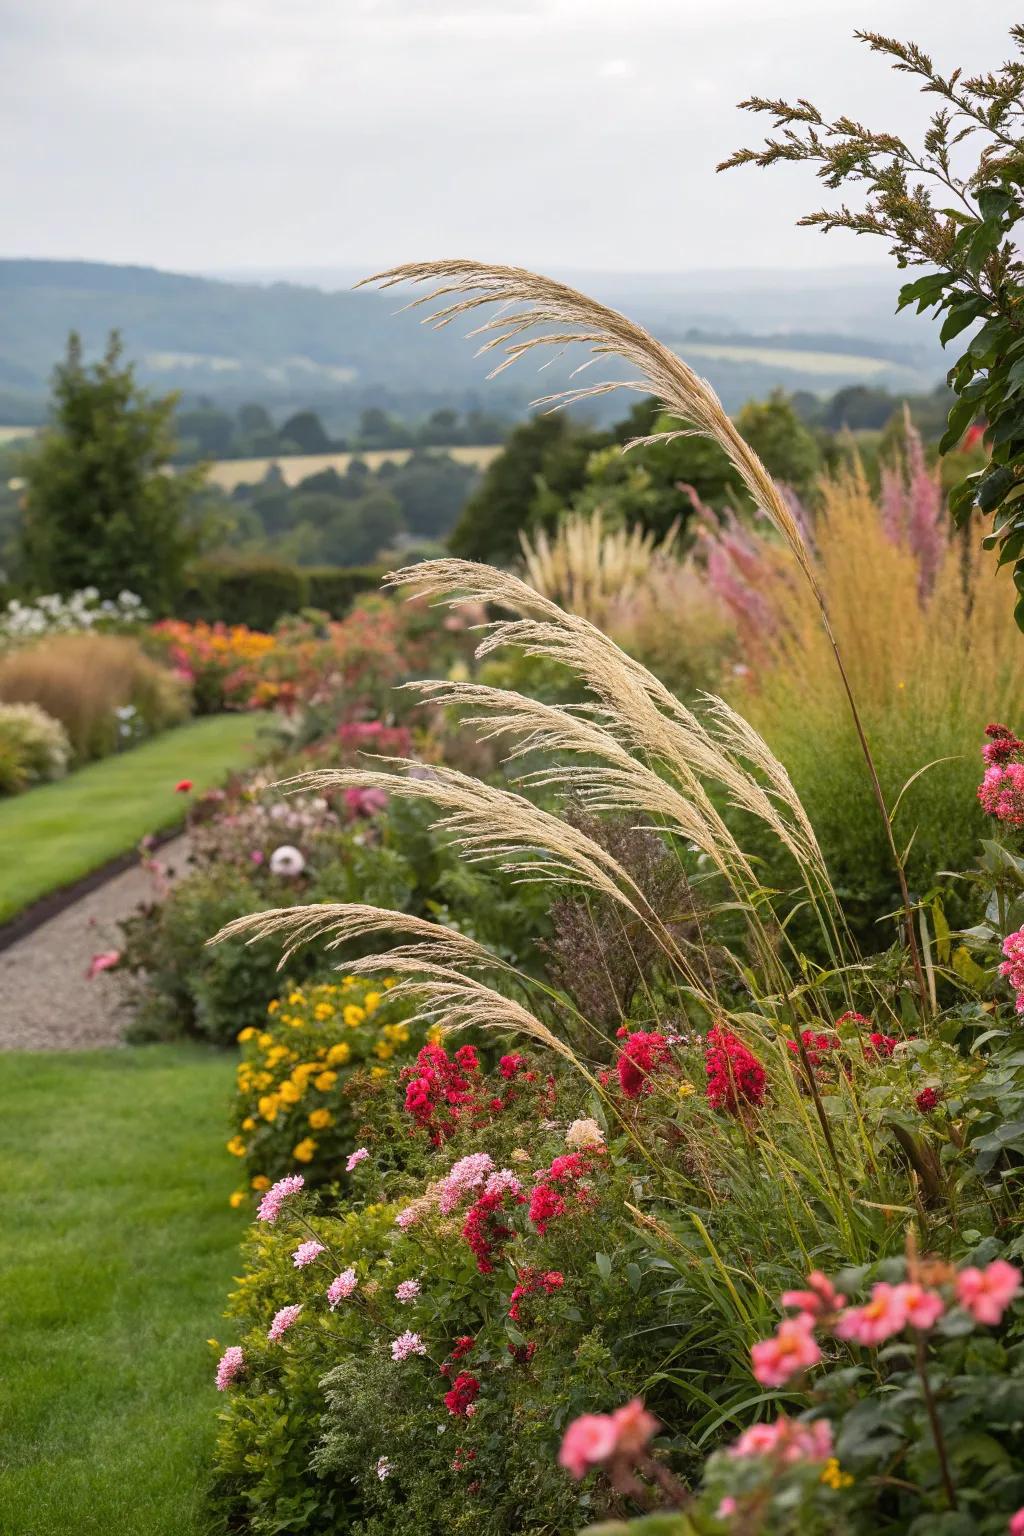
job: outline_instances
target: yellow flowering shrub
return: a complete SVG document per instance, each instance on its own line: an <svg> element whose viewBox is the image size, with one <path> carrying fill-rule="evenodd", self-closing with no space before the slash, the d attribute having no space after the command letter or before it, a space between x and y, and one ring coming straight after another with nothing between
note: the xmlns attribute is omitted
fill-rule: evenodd
<svg viewBox="0 0 1024 1536"><path fill-rule="evenodd" d="M350 1088L358 1074L379 1085L411 1062L429 1035L427 1031L406 1021L407 1006L387 997L395 981L374 982L346 976L340 980L290 988L270 1003L264 1029L244 1028L237 1038L243 1054L238 1066L233 1133L225 1146L241 1162L246 1182L230 1197L234 1206L260 1193L283 1174L302 1172L308 1183L326 1182L342 1176L348 1156L357 1147Z"/></svg>

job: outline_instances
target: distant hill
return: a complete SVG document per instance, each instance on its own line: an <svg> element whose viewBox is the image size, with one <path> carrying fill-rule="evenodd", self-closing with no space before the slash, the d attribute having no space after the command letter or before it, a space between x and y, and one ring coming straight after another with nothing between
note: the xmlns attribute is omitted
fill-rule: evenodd
<svg viewBox="0 0 1024 1536"><path fill-rule="evenodd" d="M525 366L486 385L487 365L464 339L468 323L434 334L413 314L395 314L404 302L400 294L351 291L308 283L212 278L102 263L0 259L0 425L35 420L69 330L78 329L89 352L99 352L110 329L118 328L144 382L229 404L252 400L284 410L301 406L317 409L340 430L370 404L414 420L440 405L522 414L532 396L560 386L572 364L537 375ZM825 393L849 383L869 382L898 390L928 389L942 374L932 326L916 317L893 317L895 279L839 271L808 274L568 274L605 301L621 306L679 348L716 385L730 409L777 386Z"/></svg>

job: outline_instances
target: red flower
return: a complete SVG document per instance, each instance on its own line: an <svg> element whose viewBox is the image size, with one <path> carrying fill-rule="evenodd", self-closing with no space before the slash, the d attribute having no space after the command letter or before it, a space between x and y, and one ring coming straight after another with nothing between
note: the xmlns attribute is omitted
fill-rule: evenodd
<svg viewBox="0 0 1024 1536"><path fill-rule="evenodd" d="M941 1091L933 1087L926 1087L916 1095L915 1102L917 1109L923 1114L929 1113L936 1108L942 1096Z"/></svg>
<svg viewBox="0 0 1024 1536"><path fill-rule="evenodd" d="M480 1390L480 1382L470 1374L463 1372L458 1375L449 1391L444 1396L444 1401L450 1415L466 1417Z"/></svg>
<svg viewBox="0 0 1024 1536"><path fill-rule="evenodd" d="M193 781L187 778L179 780L175 786L175 793L182 794L187 794L191 792L193 788Z"/></svg>
<svg viewBox="0 0 1024 1536"><path fill-rule="evenodd" d="M542 1272L531 1267L526 1267L518 1272L517 1283L510 1297L508 1316L514 1322L522 1321L520 1304L524 1297L535 1296L550 1296L564 1286L564 1275L557 1271Z"/></svg>
<svg viewBox="0 0 1024 1536"><path fill-rule="evenodd" d="M715 1025L706 1038L705 1065L707 1074L706 1097L712 1108L737 1113L743 1103L759 1108L763 1105L766 1093L766 1075L760 1062L734 1034Z"/></svg>
<svg viewBox="0 0 1024 1536"><path fill-rule="evenodd" d="M506 1198L510 1196L515 1204L525 1204L525 1196L506 1187L481 1195L469 1210L461 1233L476 1257L478 1272L485 1274L492 1273L503 1246L515 1235L514 1230L503 1221Z"/></svg>
<svg viewBox="0 0 1024 1536"><path fill-rule="evenodd" d="M618 1058L616 1066L622 1091L627 1098L634 1100L653 1091L652 1075L660 1068L672 1066L671 1052L665 1036L658 1032L641 1032L632 1033Z"/></svg>
<svg viewBox="0 0 1024 1536"><path fill-rule="evenodd" d="M869 1042L864 1048L865 1057L869 1060L878 1060L891 1058L899 1042L898 1037L893 1037L877 1032L872 1032L869 1037Z"/></svg>

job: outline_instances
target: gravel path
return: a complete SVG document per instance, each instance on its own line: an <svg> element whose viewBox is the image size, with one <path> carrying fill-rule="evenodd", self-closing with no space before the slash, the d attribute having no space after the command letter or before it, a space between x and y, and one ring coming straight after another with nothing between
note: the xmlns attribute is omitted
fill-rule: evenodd
<svg viewBox="0 0 1024 1536"><path fill-rule="evenodd" d="M137 866L117 875L0 953L0 1049L61 1050L99 1047L120 1043L124 1015L118 1006L127 979L107 971L87 981L86 974L93 955L117 947L119 932L116 924L142 901L153 899L152 878ZM187 854L187 838L182 836L166 844L156 855L161 863L180 874Z"/></svg>

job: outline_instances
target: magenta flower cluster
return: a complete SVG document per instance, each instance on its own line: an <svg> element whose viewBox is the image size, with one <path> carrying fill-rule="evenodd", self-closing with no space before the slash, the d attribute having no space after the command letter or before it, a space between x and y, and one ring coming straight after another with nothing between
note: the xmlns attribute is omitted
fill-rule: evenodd
<svg viewBox="0 0 1024 1536"><path fill-rule="evenodd" d="M303 1175L290 1175L278 1180L266 1193L261 1201L257 1214L258 1220L270 1223L276 1222L284 1203L290 1196L299 1192L303 1189L305 1181Z"/></svg>

